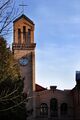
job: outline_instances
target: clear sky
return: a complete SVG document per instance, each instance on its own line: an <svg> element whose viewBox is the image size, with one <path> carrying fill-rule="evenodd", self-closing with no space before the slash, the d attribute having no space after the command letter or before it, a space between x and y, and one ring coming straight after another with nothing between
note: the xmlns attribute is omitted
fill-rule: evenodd
<svg viewBox="0 0 80 120"><path fill-rule="evenodd" d="M51 85L57 85L59 89L70 89L74 87L75 85L75 72L76 70L80 70L80 0L23 0L25 2L23 3L28 5L25 9L25 10L24 14L33 20L35 24L35 42L37 43L36 52L36 82L41 85L45 87L49 87ZM16 4L21 4L21 1L20 0L16 0ZM18 5L19 9L21 8Z"/></svg>

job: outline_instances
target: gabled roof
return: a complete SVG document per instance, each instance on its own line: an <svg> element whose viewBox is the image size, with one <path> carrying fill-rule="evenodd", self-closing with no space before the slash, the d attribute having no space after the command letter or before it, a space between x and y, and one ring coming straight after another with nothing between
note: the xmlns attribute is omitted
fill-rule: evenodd
<svg viewBox="0 0 80 120"><path fill-rule="evenodd" d="M37 84L35 84L36 90L36 92L38 92L42 91L47 90L47 89Z"/></svg>
<svg viewBox="0 0 80 120"><path fill-rule="evenodd" d="M23 18L27 20L29 22L34 25L34 22L28 18L28 17L23 14L22 15L14 20L13 23L18 21L19 19Z"/></svg>

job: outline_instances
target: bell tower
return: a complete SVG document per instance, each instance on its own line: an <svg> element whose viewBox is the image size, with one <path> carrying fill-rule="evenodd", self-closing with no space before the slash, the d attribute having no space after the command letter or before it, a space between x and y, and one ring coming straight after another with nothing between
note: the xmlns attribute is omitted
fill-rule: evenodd
<svg viewBox="0 0 80 120"><path fill-rule="evenodd" d="M16 61L17 61L20 66L20 70L22 78L24 78L24 92L30 97L32 97L33 91L35 91L35 51L36 43L34 43L34 25L33 21L28 18L28 17L23 14L22 15L15 20L14 19L13 26L13 45L12 45L14 57ZM31 102L29 103L32 104L32 99L30 100ZM29 104L29 107L28 108L32 109Z"/></svg>
<svg viewBox="0 0 80 120"><path fill-rule="evenodd" d="M24 15L22 15L16 19L13 23L13 36L14 34L13 39L13 47L14 57L17 53L19 55L15 56L17 57L17 59L21 56L26 54L26 52L31 52L32 50L32 53L35 49L36 44L34 42L34 25L33 21L32 21L27 17L23 14Z"/></svg>

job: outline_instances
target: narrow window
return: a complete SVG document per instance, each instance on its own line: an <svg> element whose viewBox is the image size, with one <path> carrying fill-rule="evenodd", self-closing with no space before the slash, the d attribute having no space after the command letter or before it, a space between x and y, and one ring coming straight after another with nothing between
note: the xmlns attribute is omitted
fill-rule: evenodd
<svg viewBox="0 0 80 120"><path fill-rule="evenodd" d="M48 107L46 103L42 103L40 107L40 115L44 116L48 115Z"/></svg>
<svg viewBox="0 0 80 120"><path fill-rule="evenodd" d="M31 36L31 31L32 30L28 29L28 44L30 44Z"/></svg>
<svg viewBox="0 0 80 120"><path fill-rule="evenodd" d="M26 42L26 26L23 26L23 38L25 44Z"/></svg>
<svg viewBox="0 0 80 120"><path fill-rule="evenodd" d="M67 103L62 103L60 107L61 116L62 115L67 115L68 111L68 107Z"/></svg>
<svg viewBox="0 0 80 120"><path fill-rule="evenodd" d="M50 101L50 113L51 117L56 117L58 114L58 103L56 98L52 98Z"/></svg>
<svg viewBox="0 0 80 120"><path fill-rule="evenodd" d="M28 30L28 36L32 35L31 34L31 30L29 28Z"/></svg>
<svg viewBox="0 0 80 120"><path fill-rule="evenodd" d="M21 29L18 29L18 43L21 43Z"/></svg>

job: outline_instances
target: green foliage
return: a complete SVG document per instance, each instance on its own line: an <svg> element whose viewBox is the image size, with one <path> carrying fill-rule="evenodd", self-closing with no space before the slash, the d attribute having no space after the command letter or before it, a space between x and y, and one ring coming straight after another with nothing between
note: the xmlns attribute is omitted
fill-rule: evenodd
<svg viewBox="0 0 80 120"><path fill-rule="evenodd" d="M5 40L1 37L0 40L0 82L4 80L5 79L9 78L9 77L14 80L14 79L18 78L19 74L20 76L19 71L19 67L14 61L13 56L9 48L7 48L7 45Z"/></svg>
<svg viewBox="0 0 80 120"><path fill-rule="evenodd" d="M17 119L21 120L25 120L26 118L26 110L25 105L26 99L23 95L23 81L20 76L19 67L15 61L14 62L13 56L9 48L7 48L7 45L5 40L1 37L0 38L0 120L19 120Z"/></svg>

